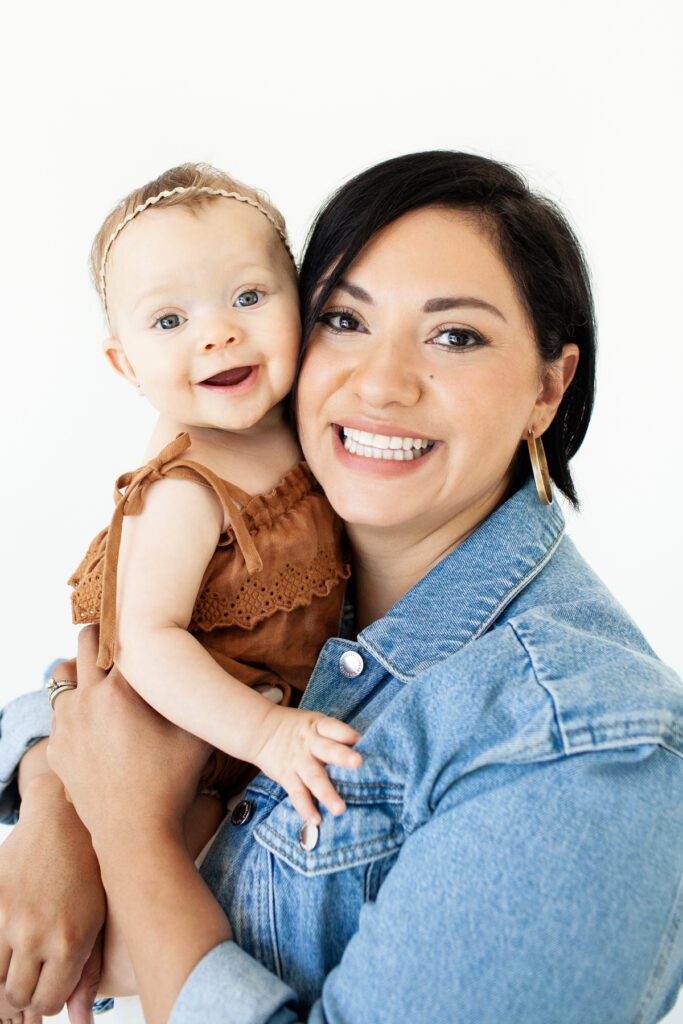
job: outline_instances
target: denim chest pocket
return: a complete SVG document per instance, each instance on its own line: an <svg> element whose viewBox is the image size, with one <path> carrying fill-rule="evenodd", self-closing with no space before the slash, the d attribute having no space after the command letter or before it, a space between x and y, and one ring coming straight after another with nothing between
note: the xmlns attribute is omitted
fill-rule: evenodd
<svg viewBox="0 0 683 1024"><path fill-rule="evenodd" d="M336 817L325 812L317 833L309 831L304 837L305 849L302 840L302 820L288 799L279 803L254 831L255 839L276 857L301 874L309 876L324 875L368 864L366 898L373 898L384 873L376 862L395 859L390 855L397 853L404 839L402 822L403 790L399 785L377 782L355 783L334 779L335 787L346 802L347 808L343 815Z"/></svg>

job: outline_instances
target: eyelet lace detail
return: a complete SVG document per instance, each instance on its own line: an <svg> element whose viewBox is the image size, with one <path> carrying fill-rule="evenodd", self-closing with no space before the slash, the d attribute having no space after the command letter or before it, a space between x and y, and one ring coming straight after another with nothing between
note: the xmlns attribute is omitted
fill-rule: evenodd
<svg viewBox="0 0 683 1024"><path fill-rule="evenodd" d="M287 561L266 583L259 573L247 578L234 593L226 594L208 587L201 590L195 604L189 630L207 632L215 629L237 626L248 630L279 611L288 612L311 603L312 597L327 597L342 579L349 579L350 566L340 564L338 548L321 548L308 565L302 566Z"/></svg>

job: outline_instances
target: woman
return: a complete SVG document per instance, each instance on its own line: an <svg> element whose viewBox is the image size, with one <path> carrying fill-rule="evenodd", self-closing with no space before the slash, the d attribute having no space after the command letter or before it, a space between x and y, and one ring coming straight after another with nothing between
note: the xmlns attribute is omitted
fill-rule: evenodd
<svg viewBox="0 0 683 1024"><path fill-rule="evenodd" d="M106 682L94 665L94 637L82 635L77 688L57 697L50 760L90 833L107 891L122 920L148 1020L177 1022L408 1021L607 1023L657 1021L675 999L683 968L683 689L563 535L562 513L552 497L540 436L555 486L576 503L568 462L583 440L593 401L594 338L591 297L581 253L563 217L502 164L458 153L428 153L396 158L363 173L340 190L320 215L309 240L301 277L305 340L296 406L304 454L347 527L353 550L355 591L340 637L325 644L303 704L344 719L363 731L361 770L332 772L348 811L316 828L302 823L278 786L259 775L231 814L198 876L185 849L180 823L207 753L203 745L155 716L114 673ZM8 990L46 1008L68 963L74 987L103 918L94 851L45 764L45 744L36 744L20 764L26 826L15 829L14 866L40 833L45 853L40 868L62 892L79 877L81 912L59 922L78 920L78 935L57 954L45 945L32 956L7 938ZM12 709L15 762L38 730L28 729L19 704Z"/></svg>

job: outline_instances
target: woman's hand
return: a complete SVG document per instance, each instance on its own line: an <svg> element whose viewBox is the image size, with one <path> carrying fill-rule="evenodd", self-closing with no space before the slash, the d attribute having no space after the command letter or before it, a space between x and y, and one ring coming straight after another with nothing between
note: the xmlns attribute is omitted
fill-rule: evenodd
<svg viewBox="0 0 683 1024"><path fill-rule="evenodd" d="M48 749L48 762L62 779L79 814L91 834L98 857L110 907L117 914L140 989L146 1019L154 1024L168 1020L176 996L194 966L212 947L231 938L230 927L222 911L198 873L185 844L184 821L210 750L207 744L166 721L146 704L115 670L106 675L96 667L97 629L85 628L79 636L78 687L56 697L53 730Z"/></svg>
<svg viewBox="0 0 683 1024"><path fill-rule="evenodd" d="M155 827L182 835L184 817L195 795L198 779L211 750L207 744L164 719L139 697L115 668L108 675L96 667L98 635L96 627L86 627L79 635L78 688L61 694L55 700L52 735L48 746L48 762L63 782L81 819L90 832L103 869L120 836L140 826L150 833Z"/></svg>
<svg viewBox="0 0 683 1024"><path fill-rule="evenodd" d="M98 865L89 835L65 797L63 787L52 773L45 772L31 780L23 790L20 821L0 847L0 979L5 980L5 997L11 1005L26 1009L23 1024L32 1024L47 1015L59 1012L68 1000L71 1021L86 1024L90 1019L90 1010L99 978L99 936L105 917L105 898Z"/></svg>

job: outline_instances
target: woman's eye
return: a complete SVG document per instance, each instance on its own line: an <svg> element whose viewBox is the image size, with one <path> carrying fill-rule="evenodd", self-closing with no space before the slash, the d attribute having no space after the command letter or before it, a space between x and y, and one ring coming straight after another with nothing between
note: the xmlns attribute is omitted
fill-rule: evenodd
<svg viewBox="0 0 683 1024"><path fill-rule="evenodd" d="M158 328L165 331L174 329L186 322L186 319L178 314L165 314L157 319L154 323L154 327Z"/></svg>
<svg viewBox="0 0 683 1024"><path fill-rule="evenodd" d="M238 307L244 308L256 305L259 301L263 294L263 293L255 289L251 289L240 294L235 301L234 305Z"/></svg>
<svg viewBox="0 0 683 1024"><path fill-rule="evenodd" d="M482 346L486 344L486 342L479 333L470 329L455 327L449 327L441 330L431 339L431 343L441 347L453 350L464 350Z"/></svg>
<svg viewBox="0 0 683 1024"><path fill-rule="evenodd" d="M357 331L361 329L361 323L353 314L343 311L331 311L321 316L319 320L332 330L340 333Z"/></svg>

